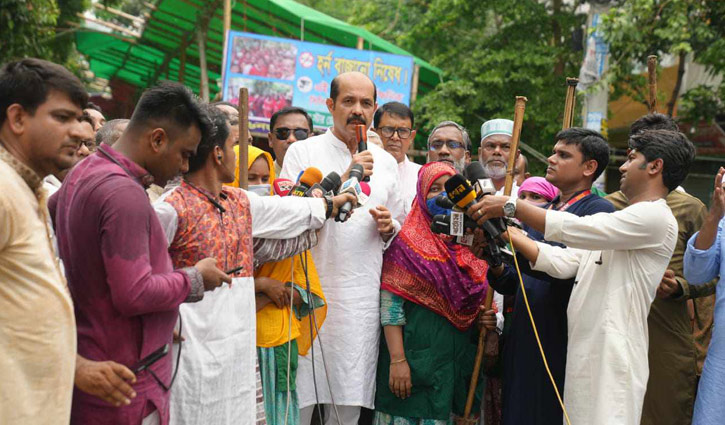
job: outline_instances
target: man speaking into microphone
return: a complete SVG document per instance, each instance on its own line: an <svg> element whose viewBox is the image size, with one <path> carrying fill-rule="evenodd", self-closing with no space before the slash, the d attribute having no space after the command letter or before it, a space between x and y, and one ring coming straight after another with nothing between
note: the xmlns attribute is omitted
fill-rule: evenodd
<svg viewBox="0 0 725 425"><path fill-rule="evenodd" d="M324 423L352 425L357 424L361 407L373 408L380 327L379 303L382 254L403 220L404 209L398 186L397 163L392 156L376 145L360 146L356 137L356 125L370 125L376 106L376 87L369 77L361 73L353 72L338 75L332 82L327 105L333 117L333 126L324 134L299 141L289 147L283 164L282 177L294 180L301 171L310 166L318 167L324 175L337 171L347 183L353 165L358 164L363 167L363 177L369 176L370 192L366 207L370 212L355 211L343 222L327 221L320 234L318 246L311 250L328 303L328 312L326 322L314 344L314 380L311 354L300 358L297 383L298 387L301 425L309 425L316 400L315 380L320 403L326 404ZM325 361L323 365L320 343L324 351Z"/></svg>

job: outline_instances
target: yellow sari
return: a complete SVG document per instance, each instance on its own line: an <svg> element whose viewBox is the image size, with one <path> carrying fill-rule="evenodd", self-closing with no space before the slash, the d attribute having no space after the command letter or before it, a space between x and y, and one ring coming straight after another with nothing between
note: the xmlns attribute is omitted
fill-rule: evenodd
<svg viewBox="0 0 725 425"><path fill-rule="evenodd" d="M294 282L303 298L306 298L307 282L305 276L302 258L306 258L310 290L313 300L307 300L299 309L297 314L292 314L289 307L280 309L275 304L270 303L257 313L257 346L267 348L279 346L295 339L297 340L299 355L306 355L311 345L312 340L310 329L312 329L312 335L316 336L315 327L310 325L310 320L307 316L310 312L310 308L315 308L315 319L318 330L326 318L327 306L318 275L310 253L306 251L301 255L279 261L264 264L255 270L254 277L268 277L283 282ZM275 177L274 163L270 154L253 146L249 146L248 167L263 154L266 159L270 170L270 178L269 183L273 184ZM235 171L235 180L232 186L238 187L238 165ZM238 146L234 146L235 154L238 154ZM294 265L294 277L291 273ZM290 314L292 326L290 330Z"/></svg>

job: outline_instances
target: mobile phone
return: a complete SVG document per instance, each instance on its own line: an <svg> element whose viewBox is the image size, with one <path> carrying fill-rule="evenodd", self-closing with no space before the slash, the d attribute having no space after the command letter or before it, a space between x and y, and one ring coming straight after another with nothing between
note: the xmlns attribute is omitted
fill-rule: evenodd
<svg viewBox="0 0 725 425"><path fill-rule="evenodd" d="M133 368L134 375L146 369L169 353L169 344L166 344L161 347L146 357L140 360Z"/></svg>

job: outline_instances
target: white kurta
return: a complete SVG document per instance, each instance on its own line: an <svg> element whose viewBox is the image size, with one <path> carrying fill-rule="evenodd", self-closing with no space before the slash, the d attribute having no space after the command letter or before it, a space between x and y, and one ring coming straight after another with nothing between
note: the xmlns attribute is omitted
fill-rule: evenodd
<svg viewBox="0 0 725 425"><path fill-rule="evenodd" d="M417 192L418 173L422 166L409 160L406 155L404 161L398 163L398 173L401 193L404 205L404 212L406 216L410 211Z"/></svg>
<svg viewBox="0 0 725 425"><path fill-rule="evenodd" d="M254 281L253 277L233 278L232 286L224 285L206 294L200 302L182 304L179 309L182 320L182 335L185 339L182 349L177 378L171 391L171 424L254 425L256 420L257 394L255 370L256 360L256 315ZM261 197L248 192L252 217L252 234L256 237L292 238L311 228L316 229L323 225L325 217L325 206L319 199ZM153 205L170 245L178 230L178 214L174 207L163 200L172 192L167 192ZM175 345L174 360L177 354Z"/></svg>
<svg viewBox="0 0 725 425"><path fill-rule="evenodd" d="M392 156L376 145L369 144L368 149L373 154L374 168L370 181L371 193L366 205L357 209L347 222L339 223L329 219L319 236L319 243L312 251L314 260L328 304L326 320L314 345L316 379L320 403L332 403L331 386L336 404L373 408L380 327L380 282L384 244L368 210L377 205L385 205L399 223L403 219L404 211L399 189L397 163ZM328 130L325 134L293 143L285 155L282 177L293 180L305 168L313 166L321 170L324 176L333 171L342 175L350 165L352 157L347 147ZM297 381L300 409L316 403L310 354L300 358ZM328 388L320 347L321 340L330 383Z"/></svg>
<svg viewBox="0 0 725 425"><path fill-rule="evenodd" d="M572 424L600 425L604 424L639 425L649 372L648 361L648 332L647 317L658 286L668 265L676 244L678 225L665 201L661 199L653 202L640 202L614 213L601 213L581 218L565 212L547 210L545 239L564 243L569 249L538 243L540 251L534 270L542 271L556 278L576 278L568 307L568 340L564 400Z"/></svg>

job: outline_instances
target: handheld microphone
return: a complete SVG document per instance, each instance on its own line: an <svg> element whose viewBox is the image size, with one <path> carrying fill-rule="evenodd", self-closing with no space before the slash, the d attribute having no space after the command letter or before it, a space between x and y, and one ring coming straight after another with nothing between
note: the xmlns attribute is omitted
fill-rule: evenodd
<svg viewBox="0 0 725 425"><path fill-rule="evenodd" d="M442 194L438 196L436 196L435 201L436 205L445 209L452 210L454 207L454 203L446 196Z"/></svg>
<svg viewBox="0 0 725 425"><path fill-rule="evenodd" d="M464 211L476 202L476 194L475 192L467 180L459 174L457 174L450 177L444 184L449 199L459 208Z"/></svg>
<svg viewBox="0 0 725 425"><path fill-rule="evenodd" d="M314 167L309 167L304 170L302 174L299 178L298 184L293 188L289 194L291 196L297 196L304 197L309 189L314 185L318 183L322 180L322 174L320 170Z"/></svg>
<svg viewBox="0 0 725 425"><path fill-rule="evenodd" d="M356 127L356 139L358 143L358 153L362 152L367 150L367 127L363 124L358 124ZM361 181L369 182L370 178L369 176L365 176Z"/></svg>
<svg viewBox="0 0 725 425"><path fill-rule="evenodd" d="M287 196L294 187L294 183L291 180L279 178L274 180L273 187L274 193L279 196Z"/></svg>
<svg viewBox="0 0 725 425"><path fill-rule="evenodd" d="M328 194L335 194L339 188L341 184L341 179L339 175L335 172L331 172L319 183L315 183L311 188L306 191L305 196L310 197L321 198Z"/></svg>
<svg viewBox="0 0 725 425"><path fill-rule="evenodd" d="M361 193L358 193L358 202L357 207L361 206L365 204L369 198L371 192L371 188L369 184L367 182L363 181L364 182L360 182Z"/></svg>
<svg viewBox="0 0 725 425"><path fill-rule="evenodd" d="M359 183L363 176L363 166L359 164L354 164L349 173L350 177L341 187L340 193L352 193L358 196L362 191ZM335 220L339 222L343 222L347 220L352 207L352 202L346 202L340 209Z"/></svg>

